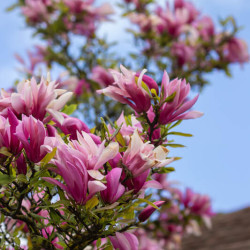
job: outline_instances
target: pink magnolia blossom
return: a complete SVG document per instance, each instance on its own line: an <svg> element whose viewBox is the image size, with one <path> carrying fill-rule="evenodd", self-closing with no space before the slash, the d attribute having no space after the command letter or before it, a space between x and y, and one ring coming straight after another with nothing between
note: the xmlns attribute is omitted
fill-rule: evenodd
<svg viewBox="0 0 250 250"><path fill-rule="evenodd" d="M18 174L22 174L26 175L27 171L27 165L23 154L21 154L18 158L15 163L17 170Z"/></svg>
<svg viewBox="0 0 250 250"><path fill-rule="evenodd" d="M122 196L125 191L125 187L120 183L120 179L122 171L122 169L120 168L114 168L108 173L106 177L107 183L107 189L101 192L101 196L104 201L111 204L115 202Z"/></svg>
<svg viewBox="0 0 250 250"><path fill-rule="evenodd" d="M197 118L203 115L203 113L196 111L188 111L195 103L198 99L198 95L194 98L192 100L188 100L187 97L189 93L190 89L190 85L186 83L186 80L176 79L169 81L168 73L165 71L162 79L161 92L161 98L160 102L162 105L160 109L160 115L159 120L160 124L167 124L173 122L177 120L192 119ZM163 102L166 98L175 93L175 96L172 102Z"/></svg>
<svg viewBox="0 0 250 250"><path fill-rule="evenodd" d="M65 114L63 114L64 119L62 125L58 120L54 119L52 120L56 123L56 127L60 129L65 135L69 135L70 139L72 140L76 140L77 138L77 132L81 132L80 133L83 131L89 134L90 136L96 144L100 144L101 142L100 137L97 136L91 133L88 127L84 122L77 118L69 116Z"/></svg>
<svg viewBox="0 0 250 250"><path fill-rule="evenodd" d="M122 233L116 232L116 235L114 236L109 236L109 238L112 244L115 249L124 250L138 250L139 244L137 237L134 234L126 232Z"/></svg>
<svg viewBox="0 0 250 250"><path fill-rule="evenodd" d="M134 233L138 239L139 241L139 250L164 250L165 242L162 245L162 241L151 238L145 230L141 228L138 228Z"/></svg>
<svg viewBox="0 0 250 250"><path fill-rule="evenodd" d="M72 13L76 14L80 13L85 9L91 4L95 1L91 0L84 1L80 0L64 0L65 5L67 5Z"/></svg>
<svg viewBox="0 0 250 250"><path fill-rule="evenodd" d="M68 147L66 145L58 146L57 154L57 158L54 162L58 169L57 168L56 172L61 175L65 183L64 184L57 180L49 177L44 177L43 179L53 184L58 186L62 189L79 204L84 204L90 199L98 192L107 189L105 185L99 181L94 180L90 182L87 170L84 164L76 155L72 154L72 150Z"/></svg>
<svg viewBox="0 0 250 250"><path fill-rule="evenodd" d="M22 120L16 129L16 133L15 134L22 144L28 157L32 162L37 163L46 155L41 153L41 147L44 143L44 142L46 135L46 131L43 124L40 120L36 120L33 116L26 117L28 116L22 115Z"/></svg>
<svg viewBox="0 0 250 250"><path fill-rule="evenodd" d="M198 193L194 193L191 189L187 188L184 194L181 193L179 198L184 205L190 212L201 216L207 217L211 218L214 214L212 211L210 198L208 196L199 194Z"/></svg>
<svg viewBox="0 0 250 250"><path fill-rule="evenodd" d="M138 13L134 12L130 14L129 13L129 18L131 22L139 26L142 33L143 32L148 32L152 30L157 30L157 26L161 24L162 23L162 19L158 17L159 16L153 14L149 15L147 15L143 13Z"/></svg>
<svg viewBox="0 0 250 250"><path fill-rule="evenodd" d="M203 17L195 22L194 25L197 29L200 35L205 41L209 41L215 34L215 29L214 24L211 18L207 16L203 16Z"/></svg>
<svg viewBox="0 0 250 250"><path fill-rule="evenodd" d="M0 115L0 147L6 147L6 148L10 153L15 154L19 153L21 149L20 141L18 139L15 134L17 126L19 125L19 121L10 109L8 109L7 112L7 118L4 117Z"/></svg>
<svg viewBox="0 0 250 250"><path fill-rule="evenodd" d="M127 124L127 123L124 116L123 111L120 116L117 120L116 122L117 126L121 126L120 133L124 139L127 145L128 145L131 136L134 132L137 129L139 133L142 133L143 129L140 122L138 121L134 115L131 115L131 126ZM113 134L115 131L115 129L111 127L110 123L108 126L108 127L110 134Z"/></svg>
<svg viewBox="0 0 250 250"><path fill-rule="evenodd" d="M95 8L94 10L97 15L98 18L96 19L103 21L111 19L109 18L109 14L110 15L115 13L112 7L109 3L104 3L100 6Z"/></svg>
<svg viewBox="0 0 250 250"><path fill-rule="evenodd" d="M20 82L17 86L17 93L12 93L9 95L3 92L0 101L0 110L2 109L1 114L5 112L6 105L8 102L8 107L12 109L17 115L23 114L27 115L31 115L37 119L45 122L50 120L52 116L56 118L61 122L63 122L63 115L59 112L64 106L71 97L73 92L66 92L66 90L61 89L57 89L57 84L54 82L48 82L42 78L40 83L38 85L34 77L29 81ZM47 112L52 115L45 118Z"/></svg>
<svg viewBox="0 0 250 250"><path fill-rule="evenodd" d="M198 17L200 13L191 2L183 0L175 0L174 3L175 11L179 10L177 9L182 9L186 10L186 11L188 14L188 23L192 22L194 20Z"/></svg>
<svg viewBox="0 0 250 250"><path fill-rule="evenodd" d="M114 79L110 72L107 71L107 70L100 66L95 66L92 70L92 79L98 83L102 87L107 87L112 84L114 83Z"/></svg>
<svg viewBox="0 0 250 250"><path fill-rule="evenodd" d="M152 175L153 179L160 183L162 185L163 189L168 190L169 190L170 183L171 182L167 181L167 174L160 174L156 173Z"/></svg>
<svg viewBox="0 0 250 250"><path fill-rule="evenodd" d="M71 17L66 17L63 19L65 27L73 33L78 35L85 36L90 38L94 35L96 28L95 21L94 23L93 17L89 17L85 16L83 21L75 23L75 17L73 16Z"/></svg>
<svg viewBox="0 0 250 250"><path fill-rule="evenodd" d="M149 205L150 206L148 206L141 211L138 217L138 219L142 222L146 221L156 209L156 208L153 207ZM166 201L158 201L154 202L154 206L155 205L158 207L162 206L165 202Z"/></svg>
<svg viewBox="0 0 250 250"><path fill-rule="evenodd" d="M49 14L47 8L47 7L51 5L51 0L25 0L25 6L23 7L21 7L23 15L27 17L30 22L37 23L47 20L49 18Z"/></svg>
<svg viewBox="0 0 250 250"><path fill-rule="evenodd" d="M105 88L96 92L100 94L102 93L114 99L119 102L130 105L136 112L140 113L145 111L145 112L149 109L151 105L151 101L149 93L143 88L142 83L142 78L146 70L143 70L138 78L136 77L136 73L130 71L121 65L121 69L122 73L114 70L110 70L115 80L115 82L111 85Z"/></svg>
<svg viewBox="0 0 250 250"><path fill-rule="evenodd" d="M186 43L180 42L176 42L175 44L174 42L171 48L171 52L174 57L176 57L178 65L181 66L182 66L187 63L191 63L194 59L195 53L196 53L196 49L194 47L184 44Z"/></svg>
<svg viewBox="0 0 250 250"><path fill-rule="evenodd" d="M139 78L141 74L141 73L143 74L142 77L142 82L145 83L150 90L153 89L155 90L158 95L159 90L158 85L153 78L150 77L142 73L143 72L138 72L134 75Z"/></svg>
<svg viewBox="0 0 250 250"><path fill-rule="evenodd" d="M157 26L157 30L160 34L167 33L174 37L178 37L181 33L181 30L184 24L188 23L189 18L189 14L186 9L178 9L174 12L173 12L168 8L165 10L164 10L160 7L158 7L156 11L156 14L161 18L161 22L159 22Z"/></svg>
<svg viewBox="0 0 250 250"><path fill-rule="evenodd" d="M113 10L111 6L107 3L105 3L98 7L94 6L93 0L81 1L83 0L64 0L65 3L69 8L72 15L65 18L64 19L64 23L67 29L76 34L83 35L88 37L92 37L94 34L97 27L97 23L101 21L104 21L109 20L109 15L113 13ZM77 19L76 20L75 15L79 15Z"/></svg>
<svg viewBox="0 0 250 250"><path fill-rule="evenodd" d="M247 44L244 41L237 38L232 38L224 47L224 51L223 51L225 59L229 61L230 62L236 62L243 63L249 61L249 56Z"/></svg>
<svg viewBox="0 0 250 250"><path fill-rule="evenodd" d="M126 186L129 190L133 190L135 192L133 193L138 193L143 190L143 189L145 186L146 181L148 176L150 172L150 169L147 170L138 176L127 180L125 183Z"/></svg>
<svg viewBox="0 0 250 250"><path fill-rule="evenodd" d="M154 167L162 167L172 162L174 158L168 159L166 159L167 155L168 155L168 151L165 147L159 146L155 148L152 144L147 143L143 143L143 142L139 135L137 129L132 136L128 147L123 156L122 161L125 166L130 170L133 175L133 177L136 177L140 175L149 169L153 168Z"/></svg>
<svg viewBox="0 0 250 250"><path fill-rule="evenodd" d="M100 144L96 144L89 134L83 131L82 132L82 133L77 132L77 136L78 140L73 140L71 144L72 148L72 153L74 154L81 159L84 164L88 170L98 170L98 169L103 167L103 164L112 159L118 154L119 150L119 146L117 142L111 142L106 148L105 145L105 141L104 141Z"/></svg>
<svg viewBox="0 0 250 250"><path fill-rule="evenodd" d="M78 81L76 86L74 90L74 92L77 96L81 96L84 92L84 90L89 90L90 88L89 83L87 83L84 79L80 79L82 80Z"/></svg>
<svg viewBox="0 0 250 250"><path fill-rule="evenodd" d="M160 7L156 8L156 13L162 20L158 25L157 29L160 34L166 32L171 35L175 37L178 37L182 32L183 26L185 26L191 24L199 15L199 13L192 3L182 0L175 0L174 5L174 10L171 10L168 4L166 10Z"/></svg>

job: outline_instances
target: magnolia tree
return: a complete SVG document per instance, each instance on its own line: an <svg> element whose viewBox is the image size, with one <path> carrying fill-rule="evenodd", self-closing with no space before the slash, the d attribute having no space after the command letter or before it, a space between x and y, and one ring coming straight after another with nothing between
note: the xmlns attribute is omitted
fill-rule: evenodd
<svg viewBox="0 0 250 250"><path fill-rule="evenodd" d="M124 1L118 4L123 16L136 25L128 31L135 39L135 51L125 58L113 50L113 46L98 35L98 28L101 22L112 20L113 8L108 4L96 5L93 0L19 0L11 9L19 6L28 24L43 41L43 45L36 45L34 50L28 52L28 62L17 55L29 80L20 82L10 90L1 92L0 103L0 182L1 248L6 249L136 249L177 249L180 245L182 236L187 233L199 234L201 224L210 227L210 219L213 214L209 197L194 192L187 188L184 192L167 179L167 175L175 169L170 166L179 157L168 157L169 148L183 146L169 140L169 136L192 136L175 130L181 121L201 117L201 112L190 110L198 99L198 95L190 100L189 94L191 86L203 86L206 82L203 75L216 69L223 70L229 75L229 65L233 63L245 63L249 57L245 43L236 37L238 29L232 17L220 22L223 28L217 32L211 19L203 15L189 2L178 0L164 8L149 0ZM49 73L46 80L39 75L44 66L54 73L65 72L52 82ZM86 123L79 119L78 114ZM131 68L125 68L121 63Z"/></svg>
<svg viewBox="0 0 250 250"><path fill-rule="evenodd" d="M99 122L99 117L106 113L111 119L117 119L122 108L127 114L129 111L126 106L115 103L104 97L96 95L96 90L111 85L115 81L107 69L116 68L120 64L125 65L137 73L145 67L151 76L160 84L163 69L167 71L171 79L178 77L184 79L197 89L201 88L208 83L204 77L213 70L223 71L230 77L230 65L234 63L245 63L248 59L248 55L246 43L237 37L238 28L233 17L229 17L224 20L220 20L220 27L216 27L211 18L201 13L192 3L181 0L175 0L173 7L167 2L166 6L159 6L155 0L128 0L112 1L113 5L106 3L97 3L93 0L20 0L8 10L19 7L27 23L34 31L34 35L41 39L41 43L28 51L28 58L17 57L22 65L22 70L26 73L28 78L32 76L41 76L41 71L46 74L46 66L52 73L56 70L59 86L74 92L73 102L80 104L78 108L84 116L86 122L92 126ZM99 27L118 18L127 21L129 28L124 32L130 42L130 49L126 49L126 56L121 55L120 39L110 42L99 34ZM112 28L109 33L113 33Z"/></svg>

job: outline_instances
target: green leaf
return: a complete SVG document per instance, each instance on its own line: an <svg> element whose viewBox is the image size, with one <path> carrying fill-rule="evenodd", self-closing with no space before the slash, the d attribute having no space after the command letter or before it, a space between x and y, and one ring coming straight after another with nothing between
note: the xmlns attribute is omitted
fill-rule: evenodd
<svg viewBox="0 0 250 250"><path fill-rule="evenodd" d="M73 104L69 105L65 105L64 110L63 108L62 112L68 115L70 115L77 109L77 105L76 104Z"/></svg>
<svg viewBox="0 0 250 250"><path fill-rule="evenodd" d="M173 101L176 95L176 92L175 92L169 96L165 99L163 103L167 103L165 102L169 103Z"/></svg>
<svg viewBox="0 0 250 250"><path fill-rule="evenodd" d="M173 124L172 126L172 123L168 129L169 129L169 130L175 127L181 123L182 121L183 120L178 120L178 121Z"/></svg>
<svg viewBox="0 0 250 250"><path fill-rule="evenodd" d="M37 220L41 220L48 219L44 217L34 213L30 212L29 213L30 215Z"/></svg>
<svg viewBox="0 0 250 250"><path fill-rule="evenodd" d="M112 204L101 208L99 208L93 211L94 212L100 212L101 211L113 209L119 205L119 202L116 202Z"/></svg>
<svg viewBox="0 0 250 250"><path fill-rule="evenodd" d="M62 246L65 250L67 247L67 246L64 242L60 241L58 242L56 242L56 244Z"/></svg>
<svg viewBox="0 0 250 250"><path fill-rule="evenodd" d="M183 158L181 157L174 157L174 161L181 160Z"/></svg>
<svg viewBox="0 0 250 250"><path fill-rule="evenodd" d="M102 117L100 118L105 132L106 132L107 132L109 137L110 137L110 134L107 126L103 118ZM105 134L104 132L104 137L105 135Z"/></svg>
<svg viewBox="0 0 250 250"><path fill-rule="evenodd" d="M57 225L61 219L61 218L58 214L55 209L50 207L49 210L50 217L52 221L54 221Z"/></svg>
<svg viewBox="0 0 250 250"><path fill-rule="evenodd" d="M148 200L147 199L139 198L138 200L142 202L144 202L158 210L160 210L158 206L155 205L155 204Z"/></svg>
<svg viewBox="0 0 250 250"><path fill-rule="evenodd" d="M14 240L17 245L20 246L21 242L19 237L15 237Z"/></svg>
<svg viewBox="0 0 250 250"><path fill-rule="evenodd" d="M46 154L45 156L41 161L41 167L43 167L50 162L53 157L55 156L57 148L55 147L51 152Z"/></svg>
<svg viewBox="0 0 250 250"><path fill-rule="evenodd" d="M17 181L21 182L26 183L28 182L26 177L27 176L23 174L19 174L18 176L17 174L17 179L16 177Z"/></svg>
<svg viewBox="0 0 250 250"><path fill-rule="evenodd" d="M152 89L150 90L154 98L156 98L159 102L160 100L160 98L157 94L156 90L154 89Z"/></svg>
<svg viewBox="0 0 250 250"><path fill-rule="evenodd" d="M161 174L169 173L175 171L175 168L171 167L161 167L163 168L155 169L154 168L154 172Z"/></svg>
<svg viewBox="0 0 250 250"><path fill-rule="evenodd" d="M184 147L186 147L184 145L180 144L174 144L170 143L172 144L167 144L165 145L173 148Z"/></svg>
<svg viewBox="0 0 250 250"><path fill-rule="evenodd" d="M96 246L97 248L100 247L102 242L101 243L101 238L99 238L96 242Z"/></svg>
<svg viewBox="0 0 250 250"><path fill-rule="evenodd" d="M1 147L0 150L0 154L2 154L6 156L11 157L12 155L8 150L6 147Z"/></svg>
<svg viewBox="0 0 250 250"><path fill-rule="evenodd" d="M0 185L5 185L11 183L14 179L14 178L7 175L0 175Z"/></svg>
<svg viewBox="0 0 250 250"><path fill-rule="evenodd" d="M94 134L96 127L94 127L90 129L90 133Z"/></svg>
<svg viewBox="0 0 250 250"><path fill-rule="evenodd" d="M125 140L121 134L119 131L115 137L116 140L120 145L125 146L126 146L126 144Z"/></svg>
<svg viewBox="0 0 250 250"><path fill-rule="evenodd" d="M20 6L20 4L18 3L14 3L16 4L13 4L6 9L7 12L9 12Z"/></svg>
<svg viewBox="0 0 250 250"><path fill-rule="evenodd" d="M232 77L232 75L228 67L225 68L225 73L228 77Z"/></svg>
<svg viewBox="0 0 250 250"><path fill-rule="evenodd" d="M167 134L170 135L177 135L187 137L192 137L193 135L188 133L176 132L171 132Z"/></svg>
<svg viewBox="0 0 250 250"><path fill-rule="evenodd" d="M95 196L94 196L89 200L87 201L86 206L87 209L91 209L98 205L99 203L99 201L97 197Z"/></svg>

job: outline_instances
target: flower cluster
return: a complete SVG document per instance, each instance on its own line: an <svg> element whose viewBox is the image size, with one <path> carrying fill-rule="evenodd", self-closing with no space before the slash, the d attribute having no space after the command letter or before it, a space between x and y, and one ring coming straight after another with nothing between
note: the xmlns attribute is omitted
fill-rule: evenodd
<svg viewBox="0 0 250 250"><path fill-rule="evenodd" d="M216 68L228 71L227 66L231 63L244 63L249 60L249 56L247 46L245 42L241 40L236 36L237 28L233 19L229 18L221 22L224 31L217 31L213 20L208 16L202 14L192 3L185 0L175 0L173 8L167 3L166 8L156 5L148 7L149 4L145 4L143 12L138 6L138 3L133 1L135 6L134 11L128 14L130 21L138 27L133 33L137 39L143 44L142 52L145 57L145 61L144 65L148 65L149 59L156 62L159 66L165 63L165 58L171 62L164 65L171 65L171 72L173 77L184 75L186 78L189 77L189 72L192 73L198 70L209 72ZM225 27L231 23L233 27L231 32L226 32ZM191 83L200 85L200 83ZM145 1L137 1L142 3ZM185 74L180 72L186 72Z"/></svg>
<svg viewBox="0 0 250 250"><path fill-rule="evenodd" d="M159 76L162 69L168 69L171 78L179 77L184 78L193 86L197 86L201 88L208 83L204 75L215 70L223 71L230 77L230 65L234 63L243 64L249 60L249 55L246 43L238 37L237 33L239 29L232 16L220 22L222 27L218 29L212 19L197 9L194 4L185 0L175 0L172 7L168 2L164 8L155 1L147 0L125 0L119 4L124 18L129 18L135 27L129 29L135 42L132 52L124 59L117 52L116 56L109 48L113 46L99 34L98 29L103 22L112 20L111 16L115 12L111 5L106 2L99 6L92 0L61 0L17 0L23 14L26 18L27 24L33 28L35 34L39 34L43 41L42 45L37 45L34 50L28 52L28 65L20 56L16 57L22 65L24 72L29 76L34 75L41 76L41 70L45 67L54 69L54 65L58 65L65 77L58 77L58 83L75 94L75 98L84 104L83 112L87 113L91 108L97 117L99 112L107 112L111 118L117 118L109 107L109 99L95 96L95 100L90 107L90 99L97 89L110 86L118 77L122 82L122 76L116 75L115 80L111 73L105 69L114 68L117 63L125 60L126 64L135 65L134 71L141 67L148 68L153 75ZM129 87L133 85L135 81L123 83L122 91L118 91L115 99L119 98L119 102L128 104L132 107L136 105L139 112L143 111L149 107L149 100L145 91L130 92ZM144 100L145 107L138 107L139 103L131 103L130 97L138 95ZM122 105L116 104L115 108L118 112ZM131 64L131 60L137 61Z"/></svg>
<svg viewBox="0 0 250 250"><path fill-rule="evenodd" d="M173 131L181 121L201 117L202 112L191 110L200 96L189 97L191 86L197 85L201 87L207 83L203 75L215 69L224 71L230 76L229 67L232 63L244 63L250 59L245 42L237 37L238 28L232 18L221 21L222 31L218 31L210 17L202 14L193 4L184 0L175 0L172 7L169 3L165 8L150 0L126 0L118 6L123 10L123 18L128 17L138 30L129 29L135 39L136 50L124 58L110 49L112 45L99 35L98 28L105 21L111 21L112 7L107 3L98 6L93 0L18 0L14 6L20 7L27 23L43 41L43 45L28 52L28 63L18 55L16 57L23 66L23 70L31 79L17 84L16 88L9 91L2 90L0 94L0 204L1 222L5 221L5 227L0 227L0 234L7 242L0 241L0 248L20 248L20 238L25 238L29 247L35 249L85 249L89 247L96 249L163 249L176 247L185 233L199 233L199 226L203 223L209 226L212 213L210 199L206 196L195 193L188 188L184 193L166 181L166 174L174 170L171 166L178 157L170 157L169 147L183 146L169 141L169 135L190 136L190 134ZM38 69L42 65L51 69L58 68L63 71L56 81L42 79L37 83ZM135 70L131 71L120 65L121 72L115 68L118 62L134 66ZM104 114L107 122L99 117ZM76 117L78 114L85 122Z"/></svg>
<svg viewBox="0 0 250 250"><path fill-rule="evenodd" d="M174 187L172 183L166 180L166 175L155 174L154 177L157 180L163 185L164 189L168 195L163 205L158 218L154 221L150 221L142 228L137 229L135 233L139 240L139 249L179 249L183 235L188 234L200 235L201 233L200 225L203 223L209 228L211 228L211 218L214 214L211 208L211 202L208 196L195 193L190 189L188 187L183 193L179 188Z"/></svg>
<svg viewBox="0 0 250 250"><path fill-rule="evenodd" d="M59 18L57 9L60 8L65 14L65 8L68 13L63 17L63 21L64 29L67 29L76 34L83 35L89 37L93 36L96 30L97 26L97 22L108 20L108 16L114 13L110 5L106 3L98 7L93 6L94 1L70 0L59 1L55 0L25 0L24 4L25 5L21 7L22 13L27 19L28 22L32 25L42 25L40 24L52 25Z"/></svg>
<svg viewBox="0 0 250 250"><path fill-rule="evenodd" d="M176 159L168 157L169 150L165 147L167 140L167 132L163 139L160 133L154 131L165 130L167 125L178 120L199 117L200 113L193 114L189 109L196 101L198 97L188 102L187 97L190 88L183 80L176 80L169 82L166 71L163 77L161 90L152 78L144 74L145 70L137 74L132 72L121 66L123 73L112 71L115 82L100 92L106 93L108 88L111 96L118 100L128 104L135 109L136 114L128 117L122 113L119 119L114 123L107 124L103 123L100 129L96 129L95 133L82 121L65 113L71 106L65 106L73 94L59 88L60 84L42 78L39 84L33 77L30 81L20 82L12 93L2 90L0 102L0 139L1 149L0 153L1 167L0 182L2 186L0 199L1 211L6 217L7 232L14 232L18 229L23 237L31 236L29 245L37 246L62 248L66 245L72 248L77 244L85 247L100 238L106 246L112 244L114 248L127 249L138 249L139 242L133 232L126 232L131 227L147 220L156 208L164 205L165 201L160 199L152 204L145 195L149 187L161 190L165 187L162 182L154 178L152 174L172 170L167 166ZM187 206L192 206L194 213L204 212L194 204L200 201L188 201L181 197ZM37 237L43 237L39 242L34 242L33 237L34 232ZM87 234L90 240L78 240ZM143 209L145 201L150 204ZM12 193L16 198L11 203ZM136 100L136 96L144 97ZM121 218L129 223L121 222ZM95 219L103 217L102 221ZM172 115L168 117L169 111ZM128 204L127 208L123 207Z"/></svg>

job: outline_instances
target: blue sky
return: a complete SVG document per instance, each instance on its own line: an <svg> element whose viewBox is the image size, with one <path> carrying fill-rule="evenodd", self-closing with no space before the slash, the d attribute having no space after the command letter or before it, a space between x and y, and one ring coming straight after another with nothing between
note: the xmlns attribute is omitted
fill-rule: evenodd
<svg viewBox="0 0 250 250"><path fill-rule="evenodd" d="M170 179L177 180L184 186L188 186L201 193L209 194L212 199L214 211L232 211L243 207L250 206L250 199L249 195L250 185L250 167L248 155L250 150L249 144L250 142L250 113L249 109L250 91L250 81L249 77L250 67L249 63L243 66L235 65L231 66L233 78L227 78L224 74L217 72L209 75L211 85L205 88L196 104L195 109L206 113L202 118L196 120L184 121L179 130L194 134L194 138L184 138L180 137L176 138L180 143L184 143L187 147L183 149L173 149L173 154L183 157L183 159L173 164L176 169L175 173L171 174ZM24 55L26 50L30 48L35 42L31 35L31 31L25 28L23 20L17 12L5 13L4 10L8 5L15 1L0 1L0 23L1 45L2 49L0 59L0 86L3 88L10 86L19 75L16 69L18 65L13 55L17 52ZM238 25L243 25L244 29L238 34L242 38L250 45L250 1L244 0L196 0L195 3L203 13L209 14L214 20L229 15L233 15L236 19ZM128 40L122 31L123 22L119 21L116 25L110 24L101 30L104 33L108 31L112 40L118 38L123 40L123 46L126 46Z"/></svg>

